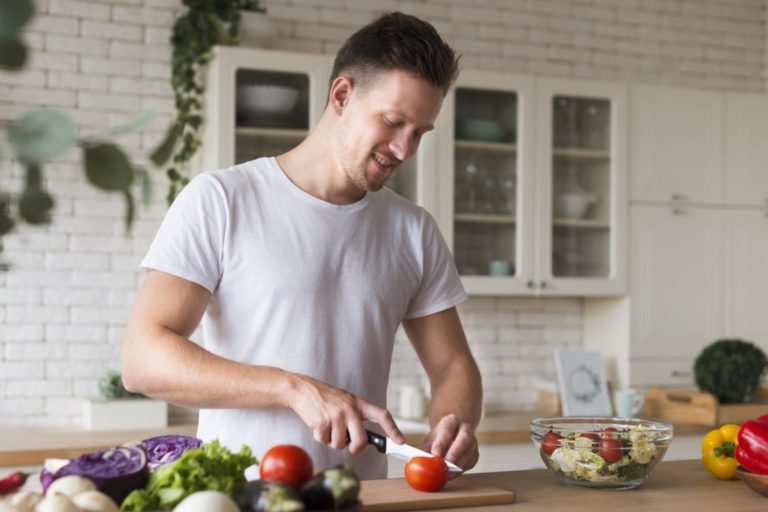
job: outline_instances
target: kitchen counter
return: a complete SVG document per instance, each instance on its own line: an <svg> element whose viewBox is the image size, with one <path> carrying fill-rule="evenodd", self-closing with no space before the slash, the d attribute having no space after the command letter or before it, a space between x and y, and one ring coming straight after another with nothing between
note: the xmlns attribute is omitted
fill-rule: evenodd
<svg viewBox="0 0 768 512"><path fill-rule="evenodd" d="M462 511L489 512L503 511L518 512L547 512L565 510L571 512L620 511L655 512L675 511L718 512L724 511L754 512L768 510L768 498L753 492L742 481L718 481L704 469L699 461L662 461L650 479L641 488L625 491L610 491L567 486L560 483L547 470L541 469L534 470L468 474L463 477L473 484L494 486L516 492L515 503L507 505L497 505L478 507L463 507ZM458 509L439 509L445 511Z"/></svg>

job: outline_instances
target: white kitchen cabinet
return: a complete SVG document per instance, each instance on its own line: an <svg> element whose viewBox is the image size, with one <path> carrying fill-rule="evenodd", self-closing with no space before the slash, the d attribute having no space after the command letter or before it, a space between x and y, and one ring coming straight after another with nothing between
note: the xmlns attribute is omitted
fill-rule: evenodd
<svg viewBox="0 0 768 512"><path fill-rule="evenodd" d="M637 201L672 201L699 203L718 203L722 202L723 174L723 126L724 94L719 92L656 86L631 86L630 91L630 126L629 137L632 142L630 162L630 199Z"/></svg>
<svg viewBox="0 0 768 512"><path fill-rule="evenodd" d="M768 355L768 263L768 210L758 209L745 210L737 209L730 209L724 213L724 249L725 270L723 299L724 315L724 334L729 337L737 337L751 341L760 346Z"/></svg>
<svg viewBox="0 0 768 512"><path fill-rule="evenodd" d="M297 145L321 117L327 102L328 86L333 60L330 56L226 46L214 48L214 56L207 68L203 157L205 170L222 168L263 156L277 155ZM423 140L418 154L403 165L390 180L388 186L433 212L435 200L434 136L428 134Z"/></svg>
<svg viewBox="0 0 768 512"><path fill-rule="evenodd" d="M438 220L453 250L460 274L469 293L492 295L607 295L623 293L625 285L625 87L621 85L564 80L537 79L501 73L464 71L445 101L438 130L438 169L451 175L439 181Z"/></svg>
<svg viewBox="0 0 768 512"><path fill-rule="evenodd" d="M768 205L768 95L726 93L725 98L725 180L724 185L725 203L733 205Z"/></svg>

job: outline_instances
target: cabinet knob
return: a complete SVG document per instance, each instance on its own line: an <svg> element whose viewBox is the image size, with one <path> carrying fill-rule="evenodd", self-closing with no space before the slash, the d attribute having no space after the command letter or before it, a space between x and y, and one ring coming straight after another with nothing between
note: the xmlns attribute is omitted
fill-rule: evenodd
<svg viewBox="0 0 768 512"><path fill-rule="evenodd" d="M683 194L675 193L674 193L671 195L671 199L674 201L685 201L687 200L687 196Z"/></svg>
<svg viewBox="0 0 768 512"><path fill-rule="evenodd" d="M692 374L688 371L678 370L672 370L669 375L672 377L688 377Z"/></svg>
<svg viewBox="0 0 768 512"><path fill-rule="evenodd" d="M526 283L527 288L532 289L533 289L535 284L533 280L528 280Z"/></svg>
<svg viewBox="0 0 768 512"><path fill-rule="evenodd" d="M549 286L548 285L547 281L541 281L539 286L541 289L545 289Z"/></svg>
<svg viewBox="0 0 768 512"><path fill-rule="evenodd" d="M688 211L686 209L680 208L672 208L672 213L675 215L687 215Z"/></svg>

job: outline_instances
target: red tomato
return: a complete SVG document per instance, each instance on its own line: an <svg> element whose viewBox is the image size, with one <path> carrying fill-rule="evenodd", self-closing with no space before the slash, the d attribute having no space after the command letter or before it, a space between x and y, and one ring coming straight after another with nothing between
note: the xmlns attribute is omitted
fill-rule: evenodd
<svg viewBox="0 0 768 512"><path fill-rule="evenodd" d="M550 431L544 437L541 444L541 448L542 452L550 456L555 450L561 446L561 441L562 437L560 434Z"/></svg>
<svg viewBox="0 0 768 512"><path fill-rule="evenodd" d="M600 436L600 437L606 439L611 439L613 438L613 434L618 432L618 430L612 427L608 427L604 429L603 430Z"/></svg>
<svg viewBox="0 0 768 512"><path fill-rule="evenodd" d="M276 445L269 449L264 455L260 464L260 476L262 480L286 484L296 488L299 488L313 476L313 463L309 455L301 447L293 445Z"/></svg>
<svg viewBox="0 0 768 512"><path fill-rule="evenodd" d="M617 439L604 438L599 441L599 455L609 463L613 463L619 461L623 455L623 447L621 441Z"/></svg>
<svg viewBox="0 0 768 512"><path fill-rule="evenodd" d="M449 472L443 458L438 456L431 457L421 456L414 456L406 463L405 470L405 479L411 487L417 490L425 492L433 492L438 491L444 487L448 479Z"/></svg>
<svg viewBox="0 0 768 512"><path fill-rule="evenodd" d="M591 439L593 443L598 441L600 437L597 433L591 432L586 432L581 434L580 433L580 437Z"/></svg>

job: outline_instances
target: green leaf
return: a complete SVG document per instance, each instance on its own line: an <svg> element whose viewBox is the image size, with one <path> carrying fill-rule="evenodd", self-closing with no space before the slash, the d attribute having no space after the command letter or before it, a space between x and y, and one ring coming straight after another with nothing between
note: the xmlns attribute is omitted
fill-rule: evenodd
<svg viewBox="0 0 768 512"><path fill-rule="evenodd" d="M0 41L0 68L11 70L18 70L22 68L26 61L28 52L26 47L22 41L17 38L2 38Z"/></svg>
<svg viewBox="0 0 768 512"><path fill-rule="evenodd" d="M147 170L143 168L137 168L136 171L140 180L141 192L141 197L142 203L146 205L151 204L153 195L152 184L151 176Z"/></svg>
<svg viewBox="0 0 768 512"><path fill-rule="evenodd" d="M150 157L153 163L159 167L167 163L173 153L173 151L177 144L181 131L181 126L177 123L174 122L169 128L164 139L152 153Z"/></svg>
<svg viewBox="0 0 768 512"><path fill-rule="evenodd" d="M15 37L20 30L32 17L34 10L33 3L29 0L2 0L0 3L0 39L7 39Z"/></svg>
<svg viewBox="0 0 768 512"><path fill-rule="evenodd" d="M0 192L0 236L6 234L12 230L14 226L14 220L9 216L10 204L10 195L4 192ZM0 251L2 250L2 246L0 244Z"/></svg>
<svg viewBox="0 0 768 512"><path fill-rule="evenodd" d="M106 136L109 137L117 136L137 131L143 128L154 120L157 116L157 111L150 111L148 112L143 112L128 123L110 129L106 132Z"/></svg>
<svg viewBox="0 0 768 512"><path fill-rule="evenodd" d="M17 157L26 164L41 164L64 152L76 143L77 129L69 119L59 112L51 109L36 109L26 113L9 126L9 138L15 149Z"/></svg>
<svg viewBox="0 0 768 512"><path fill-rule="evenodd" d="M135 218L135 203L131 192L129 188L122 190L126 201L125 224L128 231L130 231L133 225Z"/></svg>
<svg viewBox="0 0 768 512"><path fill-rule="evenodd" d="M20 216L26 221L32 224L45 224L50 222L50 214L54 204L52 196L42 189L42 175L40 167L36 165L28 165L26 169L26 185L18 203Z"/></svg>
<svg viewBox="0 0 768 512"><path fill-rule="evenodd" d="M100 143L93 145L85 145L84 150L84 158L87 176L90 182L99 188L110 191L126 190L133 182L134 173L132 165L125 153L117 146L111 143Z"/></svg>

